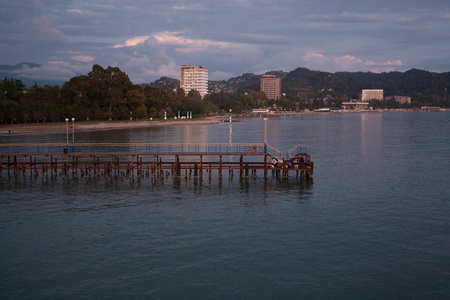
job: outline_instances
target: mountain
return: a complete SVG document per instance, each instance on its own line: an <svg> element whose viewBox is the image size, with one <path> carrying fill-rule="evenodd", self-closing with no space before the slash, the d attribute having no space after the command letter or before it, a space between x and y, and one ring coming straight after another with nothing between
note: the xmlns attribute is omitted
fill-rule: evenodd
<svg viewBox="0 0 450 300"><path fill-rule="evenodd" d="M159 87L159 88L163 87L167 88L171 90L176 90L179 88L180 84L178 79L175 79L167 77L161 77L161 78L149 84L149 86L154 87Z"/></svg>
<svg viewBox="0 0 450 300"><path fill-rule="evenodd" d="M266 72L275 76L282 78L282 92L288 96L292 96L299 99L328 98L341 97L348 99L358 99L362 89L384 89L384 96L411 96L413 101L421 102L432 101L438 98L444 98L444 89L450 87L450 72L442 73L436 73L422 70L414 69L404 72L372 73L370 72L339 72L333 73L311 70L300 67L290 72L276 71ZM224 92L227 93L248 93L260 90L260 75L256 75L252 73L246 73L240 76L231 78L227 80L209 82L209 92L214 93ZM178 84L178 80L172 79L169 82L168 78L164 77L152 84L156 86L165 86L175 88Z"/></svg>
<svg viewBox="0 0 450 300"><path fill-rule="evenodd" d="M38 67L40 67L40 65L38 64L26 62L24 62L14 65L0 65L0 71L13 71L23 69L23 67L33 68Z"/></svg>
<svg viewBox="0 0 450 300"><path fill-rule="evenodd" d="M66 81L50 80L34 80L20 75L20 71L26 68L30 69L33 68L37 68L41 67L41 65L34 63L27 62L23 62L15 65L0 65L0 79L7 78L14 79L22 81L27 87L31 87L36 83L41 86L46 85L52 86L57 85L62 85Z"/></svg>

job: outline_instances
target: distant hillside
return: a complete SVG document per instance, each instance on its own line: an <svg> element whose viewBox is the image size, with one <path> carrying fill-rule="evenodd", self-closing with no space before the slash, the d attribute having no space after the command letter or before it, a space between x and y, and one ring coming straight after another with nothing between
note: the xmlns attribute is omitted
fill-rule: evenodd
<svg viewBox="0 0 450 300"><path fill-rule="evenodd" d="M399 95L418 96L422 95L435 96L442 96L444 93L444 89L450 87L450 72L442 73L435 73L416 69L412 69L405 72L373 73L364 73L360 72L350 73L336 73L336 75L351 79L367 87L364 88L381 88L385 90L385 94L390 95Z"/></svg>
<svg viewBox="0 0 450 300"><path fill-rule="evenodd" d="M249 93L260 90L260 79L261 75L257 75L250 73L246 73L240 76L231 78L227 80L213 81L209 81L208 84L209 91L212 93L218 93L222 92L227 93L243 93L247 92ZM165 77L161 77L161 78L149 84L150 86L155 87L165 87L171 89L178 89L179 85L179 80L171 78ZM283 78L289 73L281 71L272 71L264 73L266 74L275 75L280 78Z"/></svg>
<svg viewBox="0 0 450 300"><path fill-rule="evenodd" d="M384 89L384 96L394 95L411 96L413 101L422 101L429 100L436 97L443 97L445 88L450 86L450 73L434 73L421 70L413 69L403 73L399 72L380 73L346 72L329 73L317 71L313 71L303 68L299 68L286 75L282 83L282 88L285 93L301 97L317 97L321 95L328 94L335 97L343 96L349 99L357 99L362 89Z"/></svg>
<svg viewBox="0 0 450 300"><path fill-rule="evenodd" d="M180 84L179 80L167 77L161 77L161 78L149 84L149 86L154 87L163 87L167 88L171 90L176 90L179 88Z"/></svg>
<svg viewBox="0 0 450 300"><path fill-rule="evenodd" d="M39 67L41 66L38 64L26 62L24 62L14 65L0 65L0 71L13 71L22 69L24 67L32 68Z"/></svg>
<svg viewBox="0 0 450 300"><path fill-rule="evenodd" d="M450 72L444 73L436 73L414 69L404 72L375 73L367 72L343 72L331 73L311 70L304 68L298 68L288 73L281 71L273 71L265 73L282 78L282 92L301 99L310 99L318 97L343 97L347 99L358 99L362 89L384 89L385 96L399 95L412 97L414 101L427 101L433 98L439 97L443 97L445 87L450 88ZM245 73L243 75L220 81L209 81L209 91L212 93L249 93L260 90L260 79L261 75L256 75L252 73ZM179 81L171 78L163 77L150 85L158 87L167 87L172 89L179 87Z"/></svg>
<svg viewBox="0 0 450 300"><path fill-rule="evenodd" d="M282 78L282 92L289 97L300 100L305 100L319 98L327 98L358 99L362 89L384 89L385 96L401 95L411 97L414 102L436 102L444 98L444 88L450 88L450 72L438 73L415 69L404 72L375 73L367 72L341 72L331 73L306 69L300 67L290 72L278 71L265 72ZM216 81L209 81L209 92L214 93L249 93L260 90L260 76L249 72L226 80ZM28 68L40 68L40 64L26 62L15 65L0 65L0 79L7 78L20 80L29 88L35 84L35 80L21 77L19 71ZM179 89L179 80L167 77L162 77L148 85L155 87L163 87L173 90ZM46 85L53 86L58 85L62 86L65 81L56 81L40 80L36 83L41 86Z"/></svg>

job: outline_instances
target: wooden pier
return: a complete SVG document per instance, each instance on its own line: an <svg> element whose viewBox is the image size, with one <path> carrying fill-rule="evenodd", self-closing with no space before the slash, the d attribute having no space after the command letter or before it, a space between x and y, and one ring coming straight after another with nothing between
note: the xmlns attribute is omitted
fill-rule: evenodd
<svg viewBox="0 0 450 300"><path fill-rule="evenodd" d="M23 176L70 176L76 178L106 177L113 176L161 177L172 176L177 177L200 176L227 176L232 177L236 174L240 177L261 176L268 177L269 173L280 178L295 176L306 179L311 179L313 172L313 163L309 154L302 152L291 154L281 162L281 152L265 144L77 144L69 146L62 144L0 144L0 176L11 175L18 177ZM300 146L295 146L290 152L298 150Z"/></svg>

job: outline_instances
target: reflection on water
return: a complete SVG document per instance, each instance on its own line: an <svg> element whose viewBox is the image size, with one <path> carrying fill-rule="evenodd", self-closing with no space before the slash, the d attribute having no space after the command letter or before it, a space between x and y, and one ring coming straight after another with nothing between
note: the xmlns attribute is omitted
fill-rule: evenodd
<svg viewBox="0 0 450 300"><path fill-rule="evenodd" d="M243 197L249 197L254 199L255 203L268 197L273 200L280 201L293 198L298 199L305 199L311 197L313 193L313 180L307 181L292 176L287 179L277 178L273 176L268 178L258 177L239 178L211 176L195 177L145 177L139 178L131 177L85 178L81 179L61 178L44 179L35 177L27 177L23 179L13 177L0 179L0 190L28 190L34 193L52 194L62 192L57 198L61 199L68 205L67 210L74 211L98 210L134 206L144 203L169 201L174 195L178 195L182 199L191 198L206 199L215 195L226 195L237 200ZM89 200L96 195L108 195L102 199L94 201ZM274 198L274 193L279 195L278 199ZM90 195L87 197L78 197L78 195Z"/></svg>
<svg viewBox="0 0 450 300"><path fill-rule="evenodd" d="M315 299L415 298L448 299L450 295L448 281L448 228L450 177L448 164L450 115L446 113L356 113L352 114L308 114L268 120L268 144L284 152L299 143L311 145L315 165L314 184L299 180L292 173L288 180L261 176L244 178L212 175L200 177L107 177L93 178L10 176L0 177L0 265L0 299L37 298L112 298L125 294L133 298L276 298L293 298L297 295ZM75 134L78 139L84 142L203 142L207 136L207 143L254 143L263 141L264 121L256 118L253 122L225 123L208 126L168 126ZM3 142L65 142L64 134L0 137Z"/></svg>
<svg viewBox="0 0 450 300"><path fill-rule="evenodd" d="M383 113L361 113L361 153L363 157L371 157L371 154L376 153L381 153L381 149L383 142L382 130L383 126Z"/></svg>

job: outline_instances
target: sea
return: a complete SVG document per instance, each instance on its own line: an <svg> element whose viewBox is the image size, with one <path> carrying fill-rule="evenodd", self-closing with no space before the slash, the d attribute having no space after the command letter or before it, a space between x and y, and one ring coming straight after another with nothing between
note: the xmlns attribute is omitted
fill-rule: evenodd
<svg viewBox="0 0 450 300"><path fill-rule="evenodd" d="M140 178L115 176L95 178L9 176L4 170L0 182L0 299L450 299L450 112L367 112L287 115L266 120L259 118L235 120L231 122L207 125L181 125L102 131L76 132L68 134L75 142L118 143L262 143L266 138L269 145L285 153L298 144L309 145L314 168L313 180L307 181L292 175L287 179L260 176L241 179L237 176ZM67 132L60 133L0 135L0 143L66 142Z"/></svg>

